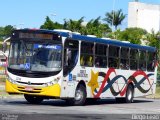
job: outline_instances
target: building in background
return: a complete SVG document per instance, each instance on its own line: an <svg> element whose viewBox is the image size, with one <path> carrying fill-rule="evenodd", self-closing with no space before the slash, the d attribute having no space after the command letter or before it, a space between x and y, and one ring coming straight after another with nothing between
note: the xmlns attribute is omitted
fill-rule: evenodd
<svg viewBox="0 0 160 120"><path fill-rule="evenodd" d="M128 27L137 27L142 28L146 30L151 33L152 29L153 30L156 32L160 31L160 5L155 5L151 4L141 3L137 1L135 2L129 2L128 13Z"/></svg>

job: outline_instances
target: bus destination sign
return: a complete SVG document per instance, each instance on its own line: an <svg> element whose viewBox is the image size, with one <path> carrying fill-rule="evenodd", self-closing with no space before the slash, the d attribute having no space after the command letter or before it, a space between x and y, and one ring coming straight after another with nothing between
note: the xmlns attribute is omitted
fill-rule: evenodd
<svg viewBox="0 0 160 120"><path fill-rule="evenodd" d="M53 39L53 35L51 34L35 33L26 33L20 32L19 34L19 38L29 38L42 39L47 39L52 40Z"/></svg>

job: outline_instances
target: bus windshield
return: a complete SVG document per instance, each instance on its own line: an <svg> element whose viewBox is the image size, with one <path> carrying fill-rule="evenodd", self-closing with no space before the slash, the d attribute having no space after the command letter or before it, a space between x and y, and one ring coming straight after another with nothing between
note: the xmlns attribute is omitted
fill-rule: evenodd
<svg viewBox="0 0 160 120"><path fill-rule="evenodd" d="M8 57L9 64L8 62L8 67L11 69L21 70L37 72L35 71L44 72L60 71L62 68L62 44L51 42L42 41L40 42L32 42L25 40L15 40L11 42L9 58Z"/></svg>

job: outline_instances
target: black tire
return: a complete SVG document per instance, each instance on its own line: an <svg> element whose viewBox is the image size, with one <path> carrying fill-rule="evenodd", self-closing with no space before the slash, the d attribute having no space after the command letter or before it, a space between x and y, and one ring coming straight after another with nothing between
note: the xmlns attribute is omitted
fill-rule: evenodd
<svg viewBox="0 0 160 120"><path fill-rule="evenodd" d="M29 103L34 104L40 104L43 100L43 98L39 96L36 96L24 94L24 97Z"/></svg>
<svg viewBox="0 0 160 120"><path fill-rule="evenodd" d="M118 98L120 97L116 98L116 102L119 103L132 103L133 102L134 94L134 89L132 85L130 84L129 84L126 91L126 96L123 98Z"/></svg>
<svg viewBox="0 0 160 120"><path fill-rule="evenodd" d="M125 102L128 103L132 103L133 102L134 94L134 88L130 83L127 88L125 99Z"/></svg>
<svg viewBox="0 0 160 120"><path fill-rule="evenodd" d="M66 102L71 105L80 106L85 104L86 100L87 92L86 94L86 89L83 85L79 85L76 90L75 93L75 97L72 99L67 99Z"/></svg>

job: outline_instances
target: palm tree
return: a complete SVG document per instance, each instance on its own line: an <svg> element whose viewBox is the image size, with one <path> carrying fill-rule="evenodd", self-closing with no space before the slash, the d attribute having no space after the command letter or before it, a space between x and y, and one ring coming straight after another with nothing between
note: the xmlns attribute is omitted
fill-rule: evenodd
<svg viewBox="0 0 160 120"><path fill-rule="evenodd" d="M108 25L109 24L102 24L100 21L101 17L100 16L95 19L90 20L87 24L86 27L86 34L96 35L98 37L103 37L104 33L105 35L106 33L111 31L111 30Z"/></svg>
<svg viewBox="0 0 160 120"><path fill-rule="evenodd" d="M110 12L108 12L105 14L106 18L102 19L111 25L112 27L112 25L115 26L115 30L117 30L118 25L120 25L125 18L126 16L126 14L123 14L122 9L121 9L117 11L113 11L113 10Z"/></svg>
<svg viewBox="0 0 160 120"><path fill-rule="evenodd" d="M149 32L146 37L147 37L147 39L149 42L149 46L152 46L158 48L156 49L160 49L160 39L159 35L160 37L160 32L155 32L153 29L150 34Z"/></svg>

